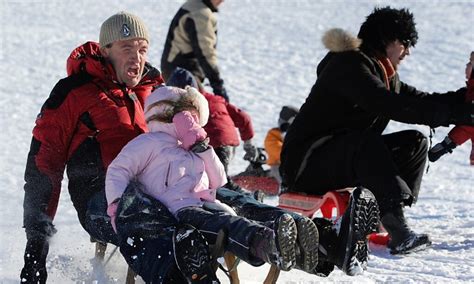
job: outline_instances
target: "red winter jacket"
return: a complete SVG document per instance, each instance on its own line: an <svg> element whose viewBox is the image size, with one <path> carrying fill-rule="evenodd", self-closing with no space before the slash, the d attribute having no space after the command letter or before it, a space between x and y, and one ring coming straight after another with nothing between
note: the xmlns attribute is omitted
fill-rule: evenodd
<svg viewBox="0 0 474 284"><path fill-rule="evenodd" d="M210 144L215 148L223 146L239 146L239 137L235 128L239 128L240 138L244 141L253 138L254 134L254 131L250 117L248 114L235 106L227 102L223 97L204 92L203 93L209 104L210 117L208 122L204 128L210 139Z"/></svg>
<svg viewBox="0 0 474 284"><path fill-rule="evenodd" d="M94 42L88 42L73 51L67 61L68 77L59 81L44 104L37 118L26 168L25 177L24 225L28 233L50 234L53 219L57 208L63 175L66 165L69 182L68 186L72 201L78 213L79 219L83 227L87 203L91 196L104 188L105 174L107 167L125 145L136 136L146 131L143 110L143 102L153 89L163 83L159 71L147 64L144 71L144 75L139 85L131 89L116 81L113 67L101 56L98 44Z"/></svg>

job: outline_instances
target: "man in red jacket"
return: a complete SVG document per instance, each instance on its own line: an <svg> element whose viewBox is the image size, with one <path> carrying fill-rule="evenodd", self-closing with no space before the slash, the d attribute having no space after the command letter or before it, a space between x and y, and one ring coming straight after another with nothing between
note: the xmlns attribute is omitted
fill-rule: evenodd
<svg viewBox="0 0 474 284"><path fill-rule="evenodd" d="M46 259L49 247L48 240L57 231L52 223L58 205L63 175L65 168L69 179L68 189L81 224L91 237L102 242L118 243L117 236L111 230L110 221L91 217L91 204L97 205L92 200L99 198L103 192L106 169L125 144L138 135L146 131L146 125L143 112L143 102L150 92L163 82L159 71L146 62L150 37L144 24L140 18L126 12L122 12L112 16L102 24L99 43L88 42L73 51L67 61L68 77L61 80L56 84L37 117L25 172L24 223L27 239L25 254L25 264L21 272L21 283L45 283L47 278Z"/></svg>

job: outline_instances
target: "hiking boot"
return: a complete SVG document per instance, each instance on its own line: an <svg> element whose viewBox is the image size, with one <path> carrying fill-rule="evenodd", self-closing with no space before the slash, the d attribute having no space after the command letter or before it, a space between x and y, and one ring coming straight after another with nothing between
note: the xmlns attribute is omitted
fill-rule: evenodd
<svg viewBox="0 0 474 284"><path fill-rule="evenodd" d="M368 252L368 241L367 236L376 231L379 220L379 211L376 199L373 194L369 190L362 187L357 187L352 193L350 197L348 207L339 221L340 226L337 239L336 252L335 258L329 255L329 259L334 259L334 264L348 275L354 275L361 274L367 268Z"/></svg>
<svg viewBox="0 0 474 284"><path fill-rule="evenodd" d="M311 219L304 217L300 217L298 218L294 218L296 224L297 230L296 260L296 263L295 267L299 269L307 272L312 273L318 263L318 251L319 237L318 230L316 226Z"/></svg>
<svg viewBox="0 0 474 284"><path fill-rule="evenodd" d="M276 265L280 270L288 271L295 266L295 251L297 232L296 225L292 217L288 214L283 214L274 222L274 230L269 229L268 227L264 227L256 232L253 237L253 241L251 242L250 253L268 263Z"/></svg>
<svg viewBox="0 0 474 284"><path fill-rule="evenodd" d="M404 254L421 250L431 245L431 242L427 234L417 234L410 229L407 224L404 214L402 206L401 205L393 208L388 212L381 218L382 224L389 234L391 239L388 244L389 249L391 254Z"/></svg>
<svg viewBox="0 0 474 284"><path fill-rule="evenodd" d="M447 153L452 153L454 148L456 148L457 145L447 136L443 141L439 143L434 146L429 150L428 155L429 161L434 162L438 160L439 158Z"/></svg>
<svg viewBox="0 0 474 284"><path fill-rule="evenodd" d="M215 284L220 283L213 268L213 260L211 257L209 250L209 245L202 234L197 229L190 225L179 225L176 229L173 235L173 248L175 261L178 268L189 283L204 283Z"/></svg>

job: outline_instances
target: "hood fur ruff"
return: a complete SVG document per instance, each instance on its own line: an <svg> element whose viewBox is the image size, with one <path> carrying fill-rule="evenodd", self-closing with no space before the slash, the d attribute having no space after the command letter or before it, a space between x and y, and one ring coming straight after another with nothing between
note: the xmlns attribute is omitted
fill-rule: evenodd
<svg viewBox="0 0 474 284"><path fill-rule="evenodd" d="M348 32L342 29L338 28L334 28L327 31L324 35L322 39L323 44L329 51L334 52L341 52L353 50L357 50L360 46L362 41Z"/></svg>

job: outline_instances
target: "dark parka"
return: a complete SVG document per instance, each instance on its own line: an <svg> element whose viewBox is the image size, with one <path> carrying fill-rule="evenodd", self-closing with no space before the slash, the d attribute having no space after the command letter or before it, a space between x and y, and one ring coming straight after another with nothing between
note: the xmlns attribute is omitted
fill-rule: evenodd
<svg viewBox="0 0 474 284"><path fill-rule="evenodd" d="M443 94L429 94L418 90L400 81L397 73L386 83L384 70L377 59L367 51L358 49L359 43L353 38L342 37L336 47L329 52L318 65L317 72L318 77L309 95L286 135L282 151L280 169L285 185L291 190L309 192L312 188L295 188L295 182L305 168L308 157L325 143L331 143L332 136L353 131L366 132L381 135L390 120L394 120L405 123L429 125L430 127L447 126L452 123L453 113L458 105L463 103L465 88ZM326 188L326 192L337 188Z"/></svg>

